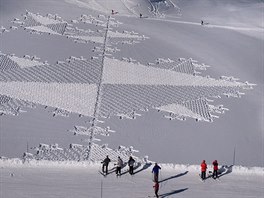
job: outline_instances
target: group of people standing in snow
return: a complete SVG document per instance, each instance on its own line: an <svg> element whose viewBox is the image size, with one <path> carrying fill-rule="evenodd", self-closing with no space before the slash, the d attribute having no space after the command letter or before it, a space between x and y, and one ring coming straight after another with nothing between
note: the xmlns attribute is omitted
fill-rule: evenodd
<svg viewBox="0 0 264 198"><path fill-rule="evenodd" d="M156 162L152 170L153 176L154 186L153 186L156 197L158 197L159 185L159 172L161 169L161 168ZM108 173L108 167L111 160L108 155L107 155L105 159L101 162L102 164L102 171L104 175L107 175ZM121 176L121 170L124 165L123 161L119 155L117 161L115 165L116 165L116 176L119 177ZM134 173L134 165L136 162L132 156L130 156L128 161L127 164L129 168L129 172L132 176Z"/></svg>
<svg viewBox="0 0 264 198"><path fill-rule="evenodd" d="M155 195L157 198L159 197L158 193L159 189L159 172L161 169L161 168L156 162L154 166L152 169L154 186L153 186L155 194ZM116 164L116 176L119 177L121 176L121 170L124 165L123 161L119 155ZM108 173L108 166L111 161L108 155L107 155L105 159L100 163L104 164L102 166L102 171L106 176ZM132 176L134 173L134 165L136 162L132 156L130 156L128 161L127 164L129 168L129 171L128 171ZM200 166L201 166L201 179L205 181L206 177L207 165L205 160L203 160ZM213 168L213 172L212 176L214 179L218 178L218 164L217 160L215 160L212 162Z"/></svg>
<svg viewBox="0 0 264 198"><path fill-rule="evenodd" d="M207 165L205 160L203 160L201 164L201 179L204 180L206 179L206 175ZM212 162L213 168L213 172L212 176L214 179L218 178L218 164L217 160L215 160Z"/></svg>
<svg viewBox="0 0 264 198"><path fill-rule="evenodd" d="M108 166L111 161L108 155L107 155L105 159L100 163L104 164L102 166L102 171L106 176L108 173ZM116 174L117 176L121 176L121 170L124 165L123 161L119 155L117 161L115 165L116 165ZM131 155L127 163L129 167L129 172L132 176L134 173L134 167L135 161Z"/></svg>

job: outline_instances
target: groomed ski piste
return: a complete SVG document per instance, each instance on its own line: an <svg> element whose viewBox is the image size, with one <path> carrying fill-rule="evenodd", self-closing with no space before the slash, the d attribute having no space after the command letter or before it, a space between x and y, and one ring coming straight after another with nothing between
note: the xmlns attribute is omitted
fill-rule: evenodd
<svg viewBox="0 0 264 198"><path fill-rule="evenodd" d="M263 2L222 2L215 0L215 5L206 0L185 2L180 0L67 0L37 3L32 0L0 0L1 21L0 36L0 110L1 126L0 169L1 173L0 193L1 197L13 198L18 197L81 197L97 198L128 197L140 198L154 197L152 169L156 161L162 167L159 179L161 197L235 197L264 197L263 140L261 114L259 106L263 105L263 90L263 75L260 58L263 49L260 44L263 40L263 25L256 19L260 9L264 7ZM117 178L115 174L115 165L118 155L126 162L131 155L136 160L135 175L131 176L128 172L128 166L122 167L122 176ZM200 166L191 164L198 164L205 158L209 167L207 172L208 178L204 181L199 180ZM102 161L107 154L111 160L109 174L105 177L100 174ZM215 180L210 176L212 169L211 162L215 159L219 159L220 177ZM219 17L226 13L226 21ZM202 26L200 20L205 21Z"/></svg>

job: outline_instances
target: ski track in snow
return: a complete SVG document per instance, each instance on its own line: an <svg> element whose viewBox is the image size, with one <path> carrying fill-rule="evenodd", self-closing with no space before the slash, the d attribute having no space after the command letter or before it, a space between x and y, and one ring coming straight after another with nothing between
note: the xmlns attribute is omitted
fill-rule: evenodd
<svg viewBox="0 0 264 198"><path fill-rule="evenodd" d="M263 28L259 28L243 27L230 26L218 25L209 24L207 25L203 25L203 27L213 28L217 28L233 30L242 31L249 31L263 33L264 31L264 29ZM201 26L201 23L194 22L182 21L172 20L161 18L148 18L151 20L164 21L174 23L184 24L191 25L196 25Z"/></svg>

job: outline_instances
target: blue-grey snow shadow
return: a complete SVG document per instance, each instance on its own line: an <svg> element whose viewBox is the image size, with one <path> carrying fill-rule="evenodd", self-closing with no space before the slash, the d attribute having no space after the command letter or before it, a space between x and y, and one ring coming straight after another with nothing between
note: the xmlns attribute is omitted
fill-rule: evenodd
<svg viewBox="0 0 264 198"><path fill-rule="evenodd" d="M233 165L227 166L229 165L224 165L219 169L218 170L218 178L222 177L223 176L231 173L232 171L232 169ZM212 178L213 176L213 172L211 171L209 171L209 173L206 178L207 179Z"/></svg>
<svg viewBox="0 0 264 198"><path fill-rule="evenodd" d="M175 175L164 179L160 181L159 182L159 183L172 179L186 175L188 172L187 170L186 172Z"/></svg>
<svg viewBox="0 0 264 198"><path fill-rule="evenodd" d="M140 169L134 172L134 175L144 170L149 168L152 164L153 163L145 163L147 164L143 164L145 165Z"/></svg>
<svg viewBox="0 0 264 198"><path fill-rule="evenodd" d="M168 193L160 194L159 196L160 198L164 198L174 194L177 194L185 191L189 189L188 188L184 188L184 189L175 190Z"/></svg>
<svg viewBox="0 0 264 198"><path fill-rule="evenodd" d="M141 165L141 163L137 163L137 164L138 165L134 166L134 170L138 169ZM129 172L129 170L126 171L121 173L121 175L123 175ZM133 175L137 173L135 171Z"/></svg>
<svg viewBox="0 0 264 198"><path fill-rule="evenodd" d="M109 174L116 173L116 164L114 164L114 167L108 170L108 174L107 175ZM126 162L122 165L121 169L122 171L124 167L125 168L127 164L127 162ZM121 174L122 176L122 173Z"/></svg>
<svg viewBox="0 0 264 198"><path fill-rule="evenodd" d="M219 178L223 176L231 173L232 171L233 165L227 166L229 165L223 165L218 171L218 176Z"/></svg>

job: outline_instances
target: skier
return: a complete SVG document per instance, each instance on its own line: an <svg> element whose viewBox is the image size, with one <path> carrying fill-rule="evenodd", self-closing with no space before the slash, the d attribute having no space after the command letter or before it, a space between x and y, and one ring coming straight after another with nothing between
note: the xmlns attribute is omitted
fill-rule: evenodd
<svg viewBox="0 0 264 198"><path fill-rule="evenodd" d="M144 17L143 16L140 12L140 18Z"/></svg>
<svg viewBox="0 0 264 198"><path fill-rule="evenodd" d="M161 169L160 165L159 167L157 163L155 163L155 165L152 170L152 172L154 175L154 182L158 182L158 178L160 168Z"/></svg>
<svg viewBox="0 0 264 198"><path fill-rule="evenodd" d="M111 161L109 157L108 158L108 154L105 159L101 162L103 164L102 168L102 172L106 174L107 176L108 172L108 166Z"/></svg>
<svg viewBox="0 0 264 198"><path fill-rule="evenodd" d="M120 176L121 178L121 169L123 165L123 161L120 157L119 155L118 157L117 164L115 165L117 165L116 169L116 173L117 177Z"/></svg>
<svg viewBox="0 0 264 198"><path fill-rule="evenodd" d="M132 169L134 169L134 165L135 161L131 155L128 161L129 171L129 172L132 176L134 174L134 170Z"/></svg>
<svg viewBox="0 0 264 198"><path fill-rule="evenodd" d="M112 11L112 15L115 14L113 9Z"/></svg>
<svg viewBox="0 0 264 198"><path fill-rule="evenodd" d="M218 164L217 160L214 160L212 164L213 164L213 177L214 179L218 178Z"/></svg>
<svg viewBox="0 0 264 198"><path fill-rule="evenodd" d="M204 21L202 19L201 21L201 25L204 25Z"/></svg>
<svg viewBox="0 0 264 198"><path fill-rule="evenodd" d="M157 198L159 197L158 193L159 189L159 183L157 182L155 182L154 186L153 186L155 194Z"/></svg>
<svg viewBox="0 0 264 198"><path fill-rule="evenodd" d="M201 179L204 180L206 179L206 173L207 165L204 159L201 164Z"/></svg>

